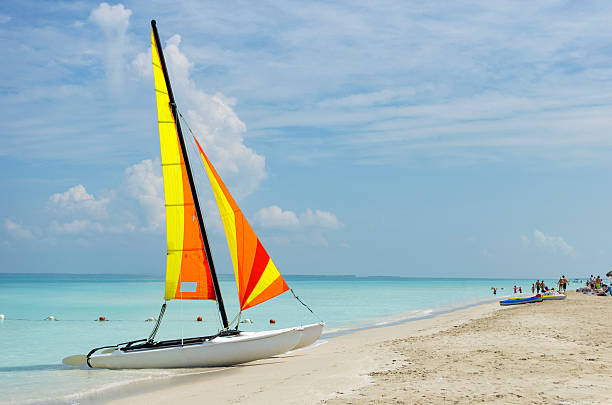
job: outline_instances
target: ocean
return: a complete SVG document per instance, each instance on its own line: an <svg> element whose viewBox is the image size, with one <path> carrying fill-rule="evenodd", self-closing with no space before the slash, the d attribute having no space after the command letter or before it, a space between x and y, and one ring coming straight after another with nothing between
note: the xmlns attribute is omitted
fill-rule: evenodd
<svg viewBox="0 0 612 405"><path fill-rule="evenodd" d="M87 403L118 391L134 382L166 378L173 375L191 373L195 370L97 370L64 366L61 361L65 356L86 353L93 348L147 337L155 323L144 321L150 317L157 317L163 300L163 280L157 277L118 275L31 274L0 274L0 313L6 317L0 323L0 404L24 404L49 403L66 404ZM512 287L517 284L527 290L535 280L512 279L410 278L388 277L315 276L286 276L286 281L299 297L314 311L314 315L299 303L290 292L244 312L242 319L249 318L252 323L240 325L242 330L251 331L285 328L324 320L326 325L322 339L363 327L374 327L411 318L430 316L436 312L473 304L512 294ZM208 335L217 332L221 324L214 301L170 301L156 339L169 339ZM221 275L220 283L229 318L233 318L238 310L236 289L231 275ZM498 287L498 296L492 296L491 287ZM100 316L105 316L107 322L96 322ZM195 322L200 315L204 322ZM546 282L555 287L553 279ZM56 321L45 320L52 315ZM270 319L277 322L271 326Z"/></svg>

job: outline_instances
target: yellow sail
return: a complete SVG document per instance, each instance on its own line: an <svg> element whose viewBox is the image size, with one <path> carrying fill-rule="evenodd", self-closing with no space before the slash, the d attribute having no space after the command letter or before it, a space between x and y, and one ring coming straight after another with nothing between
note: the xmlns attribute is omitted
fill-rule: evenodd
<svg viewBox="0 0 612 405"><path fill-rule="evenodd" d="M252 307L283 293L289 289L283 278L239 208L198 142L194 137L212 187L221 216L233 264L236 279L241 310Z"/></svg>
<svg viewBox="0 0 612 405"><path fill-rule="evenodd" d="M168 88L160 59L160 54L152 30L152 56L158 117L166 215L167 253L165 295L165 300L178 299L216 299L210 271L194 205L194 201L190 187L175 120L171 109Z"/></svg>

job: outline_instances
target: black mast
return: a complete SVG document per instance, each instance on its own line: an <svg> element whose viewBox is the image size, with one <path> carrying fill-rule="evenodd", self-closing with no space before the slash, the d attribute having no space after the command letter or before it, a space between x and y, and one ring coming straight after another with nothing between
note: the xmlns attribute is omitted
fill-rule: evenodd
<svg viewBox="0 0 612 405"><path fill-rule="evenodd" d="M197 216L200 230L203 240L206 254L212 278L214 288L219 310L222 320L224 328L228 328L229 325L214 265L201 211L192 174L187 152L183 136L180 125L177 109L173 95L161 44L158 33L155 20L151 20L151 24L157 49L160 59L162 69L167 87L171 110L173 115L184 160Z"/></svg>

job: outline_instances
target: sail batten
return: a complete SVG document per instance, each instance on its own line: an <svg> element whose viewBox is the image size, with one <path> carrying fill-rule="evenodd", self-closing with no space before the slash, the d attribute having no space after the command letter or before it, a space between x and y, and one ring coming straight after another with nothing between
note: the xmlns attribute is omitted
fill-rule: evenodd
<svg viewBox="0 0 612 405"><path fill-rule="evenodd" d="M213 190L224 228L234 270L237 285L240 308L244 310L264 302L281 294L289 289L286 283L248 222L203 150L196 138L194 139Z"/></svg>

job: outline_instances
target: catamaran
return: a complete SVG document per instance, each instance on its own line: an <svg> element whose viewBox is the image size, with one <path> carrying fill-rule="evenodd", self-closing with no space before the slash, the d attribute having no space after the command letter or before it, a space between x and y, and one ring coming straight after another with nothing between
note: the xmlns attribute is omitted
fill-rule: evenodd
<svg viewBox="0 0 612 405"><path fill-rule="evenodd" d="M155 21L151 22L152 56L159 129L166 215L167 258L164 303L149 338L91 349L87 355L70 356L64 359L64 364L75 365L86 364L90 367L118 369L135 368L162 368L207 367L234 365L277 355L312 344L321 336L324 322L284 329L256 332L248 332L237 330L242 312L286 292L290 289L246 219L196 138L192 135L212 188L221 217L230 251L238 292L240 311L230 325L228 320L208 240L184 138ZM216 300L223 327L216 335L160 341L154 340L166 310L167 302L173 300ZM310 310L294 293L296 299Z"/></svg>

